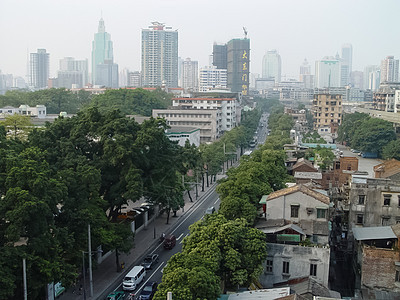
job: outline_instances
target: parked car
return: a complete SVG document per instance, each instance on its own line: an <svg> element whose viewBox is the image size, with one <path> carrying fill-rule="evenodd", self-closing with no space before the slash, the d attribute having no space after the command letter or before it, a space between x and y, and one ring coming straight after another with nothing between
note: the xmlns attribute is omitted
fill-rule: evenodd
<svg viewBox="0 0 400 300"><path fill-rule="evenodd" d="M147 282L142 291L139 297L139 300L148 300L153 299L155 293L158 285L157 282Z"/></svg>
<svg viewBox="0 0 400 300"><path fill-rule="evenodd" d="M157 263L159 259L159 255L157 254L148 254L144 259L142 266L144 266L146 270L150 269Z"/></svg>
<svg viewBox="0 0 400 300"><path fill-rule="evenodd" d="M176 242L176 237L173 235L170 235L166 236L164 240L163 245L165 249L171 249L175 246Z"/></svg>
<svg viewBox="0 0 400 300"><path fill-rule="evenodd" d="M124 292L122 291L111 292L107 297L107 300L119 300L124 299Z"/></svg>

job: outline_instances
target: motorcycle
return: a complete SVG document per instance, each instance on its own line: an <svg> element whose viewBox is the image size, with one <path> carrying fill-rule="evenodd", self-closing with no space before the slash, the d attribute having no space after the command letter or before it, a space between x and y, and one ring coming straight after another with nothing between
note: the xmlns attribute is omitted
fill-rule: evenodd
<svg viewBox="0 0 400 300"><path fill-rule="evenodd" d="M129 293L126 299L129 300L135 300L136 298L135 299L135 294L133 293Z"/></svg>

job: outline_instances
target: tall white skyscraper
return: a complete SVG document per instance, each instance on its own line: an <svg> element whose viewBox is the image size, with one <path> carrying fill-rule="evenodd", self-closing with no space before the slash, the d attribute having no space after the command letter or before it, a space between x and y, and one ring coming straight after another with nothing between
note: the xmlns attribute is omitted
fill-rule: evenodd
<svg viewBox="0 0 400 300"><path fill-rule="evenodd" d="M342 87L348 85L350 82L350 75L352 71L352 54L353 50L351 44L344 44L343 46L342 44L341 55L341 85Z"/></svg>
<svg viewBox="0 0 400 300"><path fill-rule="evenodd" d="M332 57L325 57L321 60L315 62L315 88L321 88L340 87L341 80L340 74L341 70L340 65L340 60L331 56Z"/></svg>
<svg viewBox="0 0 400 300"><path fill-rule="evenodd" d="M300 81L304 83L304 87L307 88L312 89L314 86L314 75L311 75L311 66L308 62L305 58L301 66L300 67L300 72L299 81Z"/></svg>
<svg viewBox="0 0 400 300"><path fill-rule="evenodd" d="M189 89L193 91L197 91L198 89L198 61L193 61L189 58L186 58L186 60L182 62L182 87L185 89Z"/></svg>
<svg viewBox="0 0 400 300"><path fill-rule="evenodd" d="M373 91L379 89L380 83L380 70L379 66L375 65L369 65L365 67L364 72L364 89L369 89Z"/></svg>
<svg viewBox="0 0 400 300"><path fill-rule="evenodd" d="M178 87L178 30L172 30L172 27L167 27L162 23L156 22L152 22L152 25L147 29L142 29L142 53L141 58L142 72L142 85L145 87L158 87L165 83L169 87Z"/></svg>
<svg viewBox="0 0 400 300"><path fill-rule="evenodd" d="M101 17L98 27L98 32L94 34L94 39L92 43L92 83L95 85L104 85L104 82L99 83L96 79L98 75L98 65L102 64L102 65L106 64L110 69L115 68L117 69L119 67L112 66L113 62L113 43L111 40L111 35L105 31L105 26L104 21ZM100 73L103 73L104 66L103 66Z"/></svg>
<svg viewBox="0 0 400 300"><path fill-rule="evenodd" d="M394 59L394 56L388 56L383 60L381 62L381 76L380 81L381 83L386 82L398 82L399 70L399 60Z"/></svg>
<svg viewBox="0 0 400 300"><path fill-rule="evenodd" d="M49 53L46 53L46 49L38 49L36 53L30 53L29 74L29 84L32 88L36 89L40 89L48 87L49 71Z"/></svg>
<svg viewBox="0 0 400 300"><path fill-rule="evenodd" d="M264 55L263 59L262 70L262 77L265 78L273 78L276 82L280 82L281 80L281 58L277 50L270 50Z"/></svg>

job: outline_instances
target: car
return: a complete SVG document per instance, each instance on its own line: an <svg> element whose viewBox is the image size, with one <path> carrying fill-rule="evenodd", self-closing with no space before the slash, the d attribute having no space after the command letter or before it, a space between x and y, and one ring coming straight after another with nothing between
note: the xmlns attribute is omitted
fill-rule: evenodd
<svg viewBox="0 0 400 300"><path fill-rule="evenodd" d="M159 255L157 254L148 254L144 259L142 266L145 267L146 271L148 269L150 269L157 263L159 259Z"/></svg>
<svg viewBox="0 0 400 300"><path fill-rule="evenodd" d="M175 235L170 235L166 236L163 242L163 245L164 249L169 249L169 250L173 248L174 247L176 243L176 239Z"/></svg>
<svg viewBox="0 0 400 300"><path fill-rule="evenodd" d="M124 299L124 294L126 294L122 291L111 292L107 297L107 300L119 300Z"/></svg>
<svg viewBox="0 0 400 300"><path fill-rule="evenodd" d="M213 214L215 211L215 207L212 206L208 208L207 209L205 213L206 214Z"/></svg>
<svg viewBox="0 0 400 300"><path fill-rule="evenodd" d="M155 293L158 285L157 282L147 282L144 287L140 295L139 296L139 300L148 300L153 299Z"/></svg>

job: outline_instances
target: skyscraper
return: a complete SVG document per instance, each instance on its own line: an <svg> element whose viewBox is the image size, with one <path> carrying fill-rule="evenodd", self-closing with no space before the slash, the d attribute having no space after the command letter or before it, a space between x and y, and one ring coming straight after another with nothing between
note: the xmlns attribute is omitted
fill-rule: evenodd
<svg viewBox="0 0 400 300"><path fill-rule="evenodd" d="M193 91L197 91L198 89L198 61L193 61L189 58L186 58L186 60L182 62L182 87L185 89L189 89Z"/></svg>
<svg viewBox="0 0 400 300"><path fill-rule="evenodd" d="M152 22L152 25L147 29L142 29L142 55L141 59L142 71L141 70L143 87L159 87L164 83L169 87L178 87L178 32L171 27L167 27L162 23L156 22Z"/></svg>
<svg viewBox="0 0 400 300"><path fill-rule="evenodd" d="M105 31L104 19L103 21L102 17L99 22L98 28L98 32L94 34L94 39L92 43L92 82L95 86L100 84L96 81L97 69L98 65L103 64L107 61L108 66L110 62L113 63L113 44L111 40L111 35Z"/></svg>
<svg viewBox="0 0 400 300"><path fill-rule="evenodd" d="M263 59L262 70L262 77L265 78L273 78L276 82L280 82L281 80L281 58L277 50L270 50L264 55Z"/></svg>
<svg viewBox="0 0 400 300"><path fill-rule="evenodd" d="M76 60L72 57L66 57L60 60L60 68L58 74L57 86L67 88L69 89L73 87L76 88L83 88L88 82L88 59L82 60Z"/></svg>
<svg viewBox="0 0 400 300"><path fill-rule="evenodd" d="M46 88L48 84L49 74L49 53L46 53L46 49L38 49L36 53L30 53L29 76L29 85L35 89L39 89Z"/></svg>
<svg viewBox="0 0 400 300"><path fill-rule="evenodd" d="M219 69L218 70L216 66L205 66L207 67L200 68L199 75L199 91L201 92L208 91L214 89L226 89L227 87L227 70L225 69Z"/></svg>
<svg viewBox="0 0 400 300"><path fill-rule="evenodd" d="M342 87L348 85L350 82L350 75L352 71L352 45L350 44L344 44L343 46L342 44L341 55L341 69L340 73L341 77L341 85Z"/></svg>
<svg viewBox="0 0 400 300"><path fill-rule="evenodd" d="M341 70L340 65L340 60L331 56L332 57L325 57L321 60L315 62L315 88L321 88L340 87L341 80L340 73Z"/></svg>
<svg viewBox="0 0 400 300"><path fill-rule="evenodd" d="M218 69L227 69L227 45L225 44L220 45L215 43L214 42L213 49L213 57L212 55L213 60L212 64Z"/></svg>
<svg viewBox="0 0 400 300"><path fill-rule="evenodd" d="M234 39L230 40L227 44L227 81L228 88L230 88L232 92L241 92L244 97L248 95L249 86L250 48L250 40L246 38L242 39Z"/></svg>
<svg viewBox="0 0 400 300"><path fill-rule="evenodd" d="M383 60L381 62L381 75L380 80L381 83L386 82L398 82L399 68L399 60L394 59L394 56L388 56Z"/></svg>
<svg viewBox="0 0 400 300"><path fill-rule="evenodd" d="M375 65L369 65L365 67L364 72L364 89L369 89L373 91L377 90L379 88L380 84L380 70L379 66Z"/></svg>
<svg viewBox="0 0 400 300"><path fill-rule="evenodd" d="M300 67L300 73L299 80L304 83L304 87L310 89L312 89L314 86L314 75L311 75L311 66L305 58L301 66Z"/></svg>

